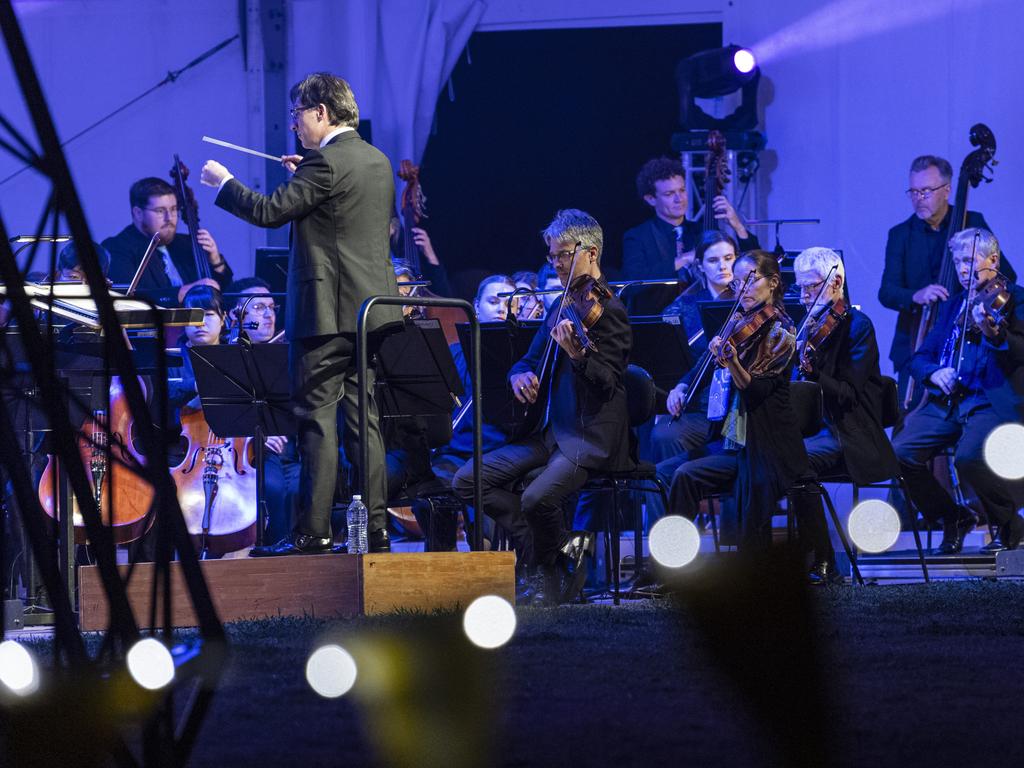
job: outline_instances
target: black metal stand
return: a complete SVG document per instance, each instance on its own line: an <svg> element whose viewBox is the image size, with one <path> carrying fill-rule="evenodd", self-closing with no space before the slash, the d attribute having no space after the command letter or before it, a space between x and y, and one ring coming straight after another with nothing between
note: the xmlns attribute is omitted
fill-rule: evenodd
<svg viewBox="0 0 1024 768"><path fill-rule="evenodd" d="M297 432L297 424L291 409L290 385L287 377L288 346L281 344L254 344L243 342L238 344L191 347L189 351L205 418L213 431L222 437L253 437L257 472L257 546L263 546L268 515L265 496L265 455L263 443L267 435L288 435Z"/></svg>

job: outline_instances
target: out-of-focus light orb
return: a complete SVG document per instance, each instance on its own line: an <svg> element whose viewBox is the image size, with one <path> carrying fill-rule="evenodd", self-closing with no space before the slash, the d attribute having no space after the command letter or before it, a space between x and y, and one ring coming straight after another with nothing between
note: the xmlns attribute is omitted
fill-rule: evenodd
<svg viewBox="0 0 1024 768"><path fill-rule="evenodd" d="M896 541L901 530L899 515L893 506L881 499L870 499L860 503L851 511L847 523L850 538L859 549L868 553L880 553L889 549Z"/></svg>
<svg viewBox="0 0 1024 768"><path fill-rule="evenodd" d="M39 671L33 655L22 645L12 640L0 642L0 682L13 693L19 696L27 696L35 692L39 686Z"/></svg>
<svg viewBox="0 0 1024 768"><path fill-rule="evenodd" d="M649 537L650 554L660 565L670 568L681 568L692 562L697 556L700 546L700 534L693 522L687 518L677 515L671 515L661 518L651 529Z"/></svg>
<svg viewBox="0 0 1024 768"><path fill-rule="evenodd" d="M488 595L477 598L467 607L463 619L464 631L471 642L479 647L486 649L494 649L506 644L512 637L516 629L517 621L513 606L504 598L494 595Z"/></svg>
<svg viewBox="0 0 1024 768"><path fill-rule="evenodd" d="M994 473L1001 478L1009 480L1018 480L1024 478L1024 425L1017 423L1007 423L996 427L987 437L984 444L983 451L985 462Z"/></svg>
<svg viewBox="0 0 1024 768"><path fill-rule="evenodd" d="M175 675L175 666L170 652L164 644L155 638L147 638L137 641L127 653L127 667L132 677L140 686L149 690L159 690L172 682Z"/></svg>
<svg viewBox="0 0 1024 768"><path fill-rule="evenodd" d="M756 67L756 61L754 55L749 49L739 49L734 55L733 61L734 65L739 72L743 74L748 74Z"/></svg>
<svg viewBox="0 0 1024 768"><path fill-rule="evenodd" d="M325 698L337 698L347 693L354 686L357 676L357 668L355 660L349 652L337 644L327 644L316 649L310 656L306 665L306 678L311 688L319 695Z"/></svg>

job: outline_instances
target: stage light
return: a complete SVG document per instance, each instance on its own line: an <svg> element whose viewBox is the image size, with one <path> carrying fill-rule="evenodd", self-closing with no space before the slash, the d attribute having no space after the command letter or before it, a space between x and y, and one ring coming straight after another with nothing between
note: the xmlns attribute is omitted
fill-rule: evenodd
<svg viewBox="0 0 1024 768"><path fill-rule="evenodd" d="M694 560L699 552L700 542L700 534L692 521L679 515L669 515L659 520L651 529L649 538L650 554L660 565L670 568L682 568Z"/></svg>
<svg viewBox="0 0 1024 768"><path fill-rule="evenodd" d="M752 72L756 65L755 57L751 51L747 49L738 49L733 56L733 64L740 73L745 74Z"/></svg>
<svg viewBox="0 0 1024 768"><path fill-rule="evenodd" d="M878 553L886 551L896 542L900 532L900 524L899 515L892 505L880 499L871 499L859 503L851 512L847 521L847 526L851 540L862 551L870 553Z"/></svg>
<svg viewBox="0 0 1024 768"><path fill-rule="evenodd" d="M327 644L316 649L309 657L306 667L306 678L311 688L319 695L325 698L337 698L347 693L353 686L357 677L357 667L354 659L348 651L336 644Z"/></svg>
<svg viewBox="0 0 1024 768"><path fill-rule="evenodd" d="M0 683L17 696L27 696L35 692L39 686L39 671L35 660L31 653L22 645L14 641L8 640L0 643Z"/></svg>
<svg viewBox="0 0 1024 768"><path fill-rule="evenodd" d="M984 442L983 453L986 464L999 477L1008 480L1018 480L1024 478L1024 425L1017 423L1007 423L994 428Z"/></svg>
<svg viewBox="0 0 1024 768"><path fill-rule="evenodd" d="M164 644L155 638L145 638L135 643L127 653L127 667L132 677L140 686L149 690L159 690L172 682L175 675L175 666L171 653Z"/></svg>
<svg viewBox="0 0 1024 768"><path fill-rule="evenodd" d="M471 642L481 648L492 649L502 646L509 641L514 634L517 622L515 611L511 604L501 596L490 595L477 598L466 609L463 620L464 631Z"/></svg>

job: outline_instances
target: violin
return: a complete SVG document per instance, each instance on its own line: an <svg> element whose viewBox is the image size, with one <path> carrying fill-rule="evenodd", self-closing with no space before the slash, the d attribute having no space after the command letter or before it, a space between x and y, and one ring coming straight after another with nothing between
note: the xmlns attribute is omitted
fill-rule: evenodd
<svg viewBox="0 0 1024 768"><path fill-rule="evenodd" d="M813 371L814 354L840 325L847 315L847 307L843 298L828 301L813 316L809 315L802 327L797 339L798 368L800 373L804 375L810 375Z"/></svg>
<svg viewBox="0 0 1024 768"><path fill-rule="evenodd" d="M596 351L596 345L587 332L591 328L599 321L604 311L604 304L612 295L611 290L601 281L591 275L582 275L573 280L564 293L561 307L552 328L562 319L568 319L572 324L575 337L581 348L586 351Z"/></svg>
<svg viewBox="0 0 1024 768"><path fill-rule="evenodd" d="M778 317L780 311L773 303L766 303L745 312L736 312L727 322L718 336L722 341L722 347L730 343L735 349L737 355L742 355L759 337L761 332L770 322ZM716 356L716 361L719 365L724 367L725 359Z"/></svg>
<svg viewBox="0 0 1024 768"><path fill-rule="evenodd" d="M113 377L110 384L108 408L95 410L83 423L78 444L80 457L87 470L103 524L110 527L115 544L125 544L140 538L152 526L153 518L149 513L155 493L153 487L134 469L146 463L141 451L134 445L132 415L119 377ZM59 470L57 456L50 455L39 481L38 496L42 508L47 515L55 519L57 503L53 493L54 480ZM70 497L76 544L87 543L84 521L74 495ZM140 379L145 397L145 382Z"/></svg>
<svg viewBox="0 0 1024 768"><path fill-rule="evenodd" d="M517 320L534 320L543 318L545 309L541 296L533 294L517 297L514 306L514 313Z"/></svg>
<svg viewBox="0 0 1024 768"><path fill-rule="evenodd" d="M998 272L995 275L982 281L976 286L971 303L971 308L980 306L988 316L992 317L998 324L1005 323L1012 297L1010 282L1006 276Z"/></svg>

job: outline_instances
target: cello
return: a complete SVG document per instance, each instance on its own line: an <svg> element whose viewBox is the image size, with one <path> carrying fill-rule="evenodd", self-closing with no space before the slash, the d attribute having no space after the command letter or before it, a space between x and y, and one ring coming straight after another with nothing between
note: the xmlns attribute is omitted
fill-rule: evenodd
<svg viewBox="0 0 1024 768"><path fill-rule="evenodd" d="M962 162L957 181L957 188L952 212L946 235L946 245L943 256L939 279L939 283L947 288L951 296L958 283L948 243L954 235L966 228L968 192L970 188L977 188L983 180L989 184L993 179L984 175L986 170L992 171L995 162L996 141L992 132L985 124L977 123L970 128L969 139L971 145L978 148L968 154ZM923 306L915 334L912 350L916 352L934 326L938 316L938 301ZM903 405L906 411L914 410L927 396L926 388L912 378L908 382L907 390Z"/></svg>

